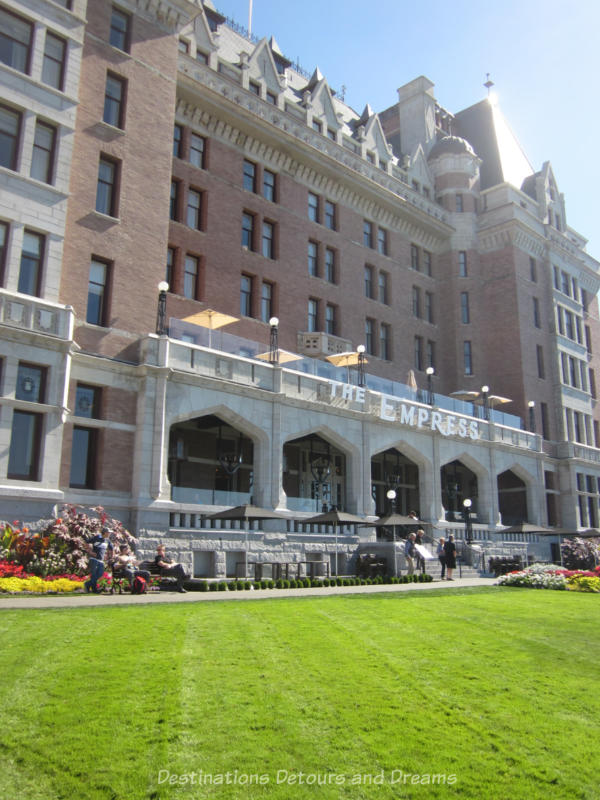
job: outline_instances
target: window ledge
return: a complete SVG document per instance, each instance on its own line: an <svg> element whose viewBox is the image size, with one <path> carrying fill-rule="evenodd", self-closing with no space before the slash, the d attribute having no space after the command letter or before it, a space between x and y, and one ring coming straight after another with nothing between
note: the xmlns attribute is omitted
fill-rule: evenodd
<svg viewBox="0 0 600 800"><path fill-rule="evenodd" d="M109 221L114 224L120 224L121 221L120 218L114 217L110 215L105 214L94 209L91 213L94 216L104 221Z"/></svg>

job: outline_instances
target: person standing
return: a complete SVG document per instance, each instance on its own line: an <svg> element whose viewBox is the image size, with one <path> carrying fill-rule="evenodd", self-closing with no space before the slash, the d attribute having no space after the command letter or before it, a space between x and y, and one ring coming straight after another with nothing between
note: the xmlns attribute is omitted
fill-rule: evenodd
<svg viewBox="0 0 600 800"><path fill-rule="evenodd" d="M110 531L106 528L102 528L101 534L97 534L90 540L89 545L91 554L89 559L90 577L84 584L84 588L85 592L101 593L98 587L98 582L103 576L105 565L105 559L108 552L112 553L113 546L109 539Z"/></svg>
<svg viewBox="0 0 600 800"><path fill-rule="evenodd" d="M425 567L425 559L417 547L415 547L416 559L416 563L417 571L421 570L420 571L424 574L426 570ZM420 528L416 532L415 541L415 545L423 545L424 530Z"/></svg>
<svg viewBox="0 0 600 800"><path fill-rule="evenodd" d="M172 562L165 554L165 546L160 544L157 548L157 554L154 561L156 566L159 568L161 576L172 576L177 578L177 582L176 587L178 592L182 593L186 593L183 583L188 577L182 564Z"/></svg>
<svg viewBox="0 0 600 800"><path fill-rule="evenodd" d="M439 561L441 565L441 580L444 580L445 576L446 566L444 546L445 542L445 537L440 537L437 547L437 554Z"/></svg>
<svg viewBox="0 0 600 800"><path fill-rule="evenodd" d="M447 573L447 580L453 580L452 574L454 569L456 568L456 546L454 541L454 537L451 533L444 545L444 550Z"/></svg>
<svg viewBox="0 0 600 800"><path fill-rule="evenodd" d="M405 544L405 556L407 563L407 574L411 576L414 572L415 546L415 542L416 536L414 532L409 534Z"/></svg>

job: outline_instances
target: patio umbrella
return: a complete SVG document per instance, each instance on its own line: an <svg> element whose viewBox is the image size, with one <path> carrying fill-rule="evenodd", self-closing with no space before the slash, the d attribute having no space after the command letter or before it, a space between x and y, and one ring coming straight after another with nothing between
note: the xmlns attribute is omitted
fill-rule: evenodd
<svg viewBox="0 0 600 800"><path fill-rule="evenodd" d="M418 387L414 370L410 369L408 373L407 380L407 385L411 390L417 391Z"/></svg>
<svg viewBox="0 0 600 800"><path fill-rule="evenodd" d="M245 577L247 580L248 574L248 524L252 521L257 520L280 519L287 519L284 515L272 510L255 506L251 504L244 504L205 516L207 520L221 520L240 521L245 523L244 527L245 537Z"/></svg>
<svg viewBox="0 0 600 800"><path fill-rule="evenodd" d="M397 576L396 538L396 526L402 526L411 525L415 526L423 524L421 521L412 517L402 515L395 513L385 515L370 523L365 523L360 527L374 527L379 528L388 527L392 527L393 535L394 561L394 576Z"/></svg>
<svg viewBox="0 0 600 800"><path fill-rule="evenodd" d="M183 321L209 329L209 347L212 347L212 330L226 326L238 321L238 318L209 308L183 319Z"/></svg>
<svg viewBox="0 0 600 800"><path fill-rule="evenodd" d="M561 542L561 538L569 533L569 532L564 529L553 529L538 525L525 522L521 522L516 525L509 527L498 532L502 534L507 533L534 533L541 536L558 536L558 540L561 566L563 565Z"/></svg>
<svg viewBox="0 0 600 800"><path fill-rule="evenodd" d="M277 349L278 359L278 363L281 364L299 360L302 359L302 356L283 349ZM255 355L257 359L266 361L270 361L272 355L270 351L269 351Z"/></svg>
<svg viewBox="0 0 600 800"><path fill-rule="evenodd" d="M338 550L337 546L338 540L338 525L343 524L357 524L366 522L366 518L345 512L342 512L334 508L329 511L310 518L300 520L304 524L308 524L325 525L330 524L334 526L335 542L335 573L337 578L338 572Z"/></svg>
<svg viewBox="0 0 600 800"><path fill-rule="evenodd" d="M347 382L350 383L350 367L358 365L359 361L359 353L356 351L346 351L344 352L330 355L325 359L337 367L346 367L347 371ZM369 363L363 352L362 357L362 363L364 364Z"/></svg>

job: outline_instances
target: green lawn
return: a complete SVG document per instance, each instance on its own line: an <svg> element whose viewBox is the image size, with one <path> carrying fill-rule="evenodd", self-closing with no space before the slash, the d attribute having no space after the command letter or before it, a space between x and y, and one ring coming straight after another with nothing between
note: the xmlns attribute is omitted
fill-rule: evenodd
<svg viewBox="0 0 600 800"><path fill-rule="evenodd" d="M497 800L599 798L600 694L597 687L600 656L600 605L598 596L522 589L490 588L349 596L49 610L5 610L1 612L0 795L1 800L112 800L230 798L471 798Z"/></svg>

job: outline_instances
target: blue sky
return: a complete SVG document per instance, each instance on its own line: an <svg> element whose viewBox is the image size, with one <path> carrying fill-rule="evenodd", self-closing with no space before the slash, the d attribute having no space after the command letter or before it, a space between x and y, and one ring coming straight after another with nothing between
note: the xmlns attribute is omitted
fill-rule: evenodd
<svg viewBox="0 0 600 800"><path fill-rule="evenodd" d="M396 102L396 88L422 74L434 82L436 100L453 113L480 101L487 94L483 84L489 71L502 111L536 171L546 159L551 162L559 189L565 196L568 225L589 239L588 252L600 261L600 213L594 188L600 181L598 130L600 123L600 96L597 80L600 75L600 2L596 0L519 0L451 0L407 3L402 0L304 0L296 4L279 0L253 0L253 34L275 38L284 54L311 72L318 65L332 88L346 87L345 101L360 113L367 102L378 112ZM219 10L247 28L249 0L212 0Z"/></svg>

